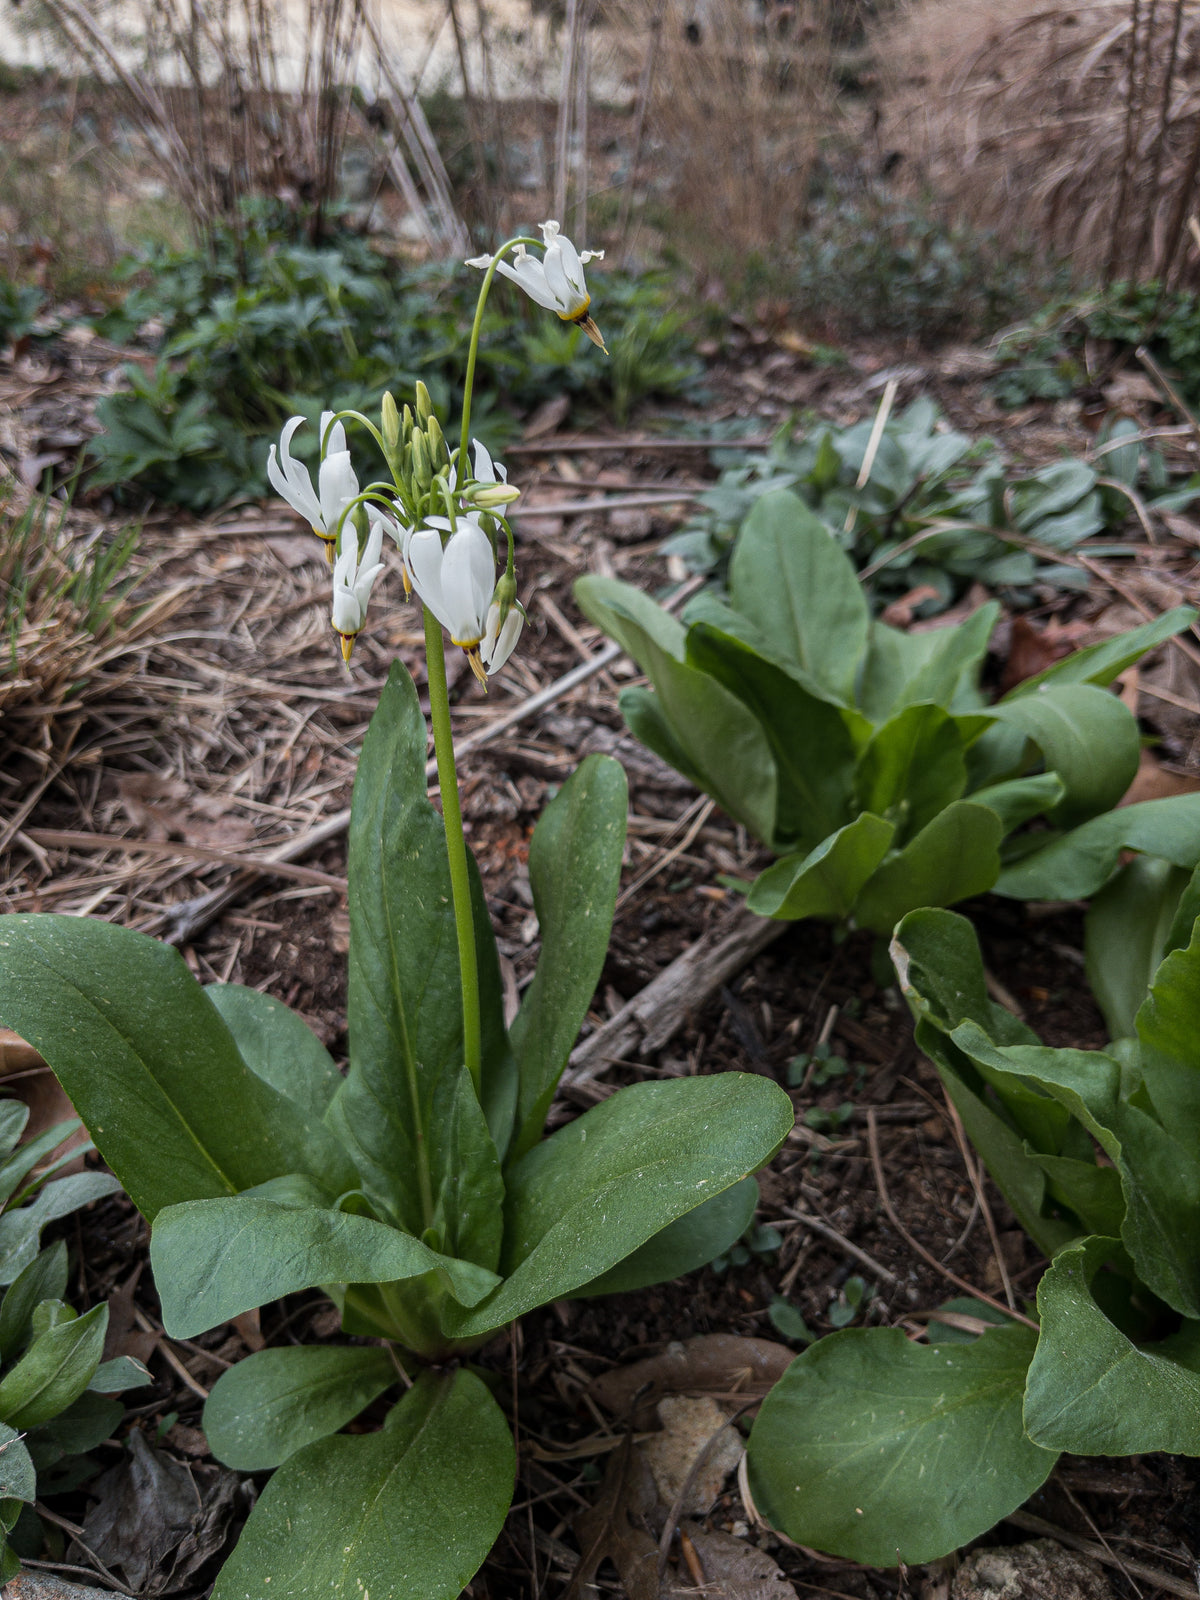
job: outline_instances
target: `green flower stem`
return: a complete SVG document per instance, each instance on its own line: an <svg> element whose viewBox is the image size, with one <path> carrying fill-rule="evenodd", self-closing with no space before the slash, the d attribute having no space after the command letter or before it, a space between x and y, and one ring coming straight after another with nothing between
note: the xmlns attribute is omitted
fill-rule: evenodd
<svg viewBox="0 0 1200 1600"><path fill-rule="evenodd" d="M462 996L464 1057L477 1097L481 1099L481 1029L478 973L468 865L454 757L442 630L438 621L427 608L423 609L431 717L446 839L459 955Z"/></svg>
<svg viewBox="0 0 1200 1600"><path fill-rule="evenodd" d="M485 273L478 298L470 339L464 386L463 406L459 458L459 482L469 469L468 452L470 437L470 419L476 361L486 300L499 263L503 256L518 245L537 246L542 242L527 236L518 236L504 243L493 257Z"/></svg>

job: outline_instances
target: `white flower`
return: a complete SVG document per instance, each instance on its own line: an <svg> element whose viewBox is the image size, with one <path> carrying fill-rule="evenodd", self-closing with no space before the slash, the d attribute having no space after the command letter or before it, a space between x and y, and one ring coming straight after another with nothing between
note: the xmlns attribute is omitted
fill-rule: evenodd
<svg viewBox="0 0 1200 1600"><path fill-rule="evenodd" d="M447 519L433 516L409 537L404 555L416 591L428 609L448 631L454 643L470 651L477 648L485 633L487 613L495 586L495 560L491 543L475 515L466 512L458 516L456 527L443 547L441 531L451 527Z"/></svg>
<svg viewBox="0 0 1200 1600"><path fill-rule="evenodd" d="M314 490L308 469L290 455L290 441L305 419L301 416L292 417L282 430L277 461L275 445L270 446L267 466L268 478L279 495L300 515L308 521L314 533L325 542L327 558L333 563L339 521L346 506L358 495L359 487L346 446L344 426L340 421L331 423L335 413L322 412L320 428L322 439L329 427L327 447L318 471L318 489Z"/></svg>
<svg viewBox="0 0 1200 1600"><path fill-rule="evenodd" d="M603 338L589 315L590 300L584 276L584 265L594 259L603 259L603 251L578 252L572 242L560 232L559 224L552 220L540 224L545 246L544 257L540 261L528 254L524 245L516 245L511 262L503 259L497 263L497 271L514 281L538 304L554 312L563 320L578 324L593 342L604 350ZM467 265L487 270L495 259L491 255L467 260Z"/></svg>
<svg viewBox="0 0 1200 1600"><path fill-rule="evenodd" d="M485 633L479 648L480 657L487 674L491 675L500 670L513 652L522 629L525 618L525 613L519 602L514 601L502 626L500 622L500 604L494 600L488 610Z"/></svg>
<svg viewBox="0 0 1200 1600"><path fill-rule="evenodd" d="M349 661L355 638L364 624L372 586L384 568L380 559L385 522L389 520L373 512L370 516L370 531L366 546L360 559L358 552L357 531L351 522L346 523L341 548L333 568L332 626L340 637L344 661Z"/></svg>

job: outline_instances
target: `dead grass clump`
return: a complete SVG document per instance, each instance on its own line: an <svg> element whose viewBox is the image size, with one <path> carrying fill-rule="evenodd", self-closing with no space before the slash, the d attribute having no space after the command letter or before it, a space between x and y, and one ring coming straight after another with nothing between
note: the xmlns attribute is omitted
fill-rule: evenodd
<svg viewBox="0 0 1200 1600"><path fill-rule="evenodd" d="M0 748L15 744L48 750L53 746L55 723L65 712L107 693L137 669L130 652L172 613L179 591L166 590L148 604L136 605L129 594L137 575L131 566L137 545L136 527L111 531L56 499L31 493L10 477L0 485ZM125 658L125 670L98 674Z"/></svg>
<svg viewBox="0 0 1200 1600"><path fill-rule="evenodd" d="M1200 256L1186 248L1186 226L1200 160L1200 9L1186 0L1094 0L1032 7L1029 0L920 0L880 41L879 54L891 71L884 136L912 156L909 170L958 202L975 221L1003 230L1031 234L1092 276L1200 281Z"/></svg>
<svg viewBox="0 0 1200 1600"><path fill-rule="evenodd" d="M738 252L764 248L793 236L807 206L810 175L834 116L830 10L824 0L806 0L755 7L742 0L649 0L639 19L630 0L630 33L650 39L640 91L648 144L670 218L671 241L717 270L733 265Z"/></svg>

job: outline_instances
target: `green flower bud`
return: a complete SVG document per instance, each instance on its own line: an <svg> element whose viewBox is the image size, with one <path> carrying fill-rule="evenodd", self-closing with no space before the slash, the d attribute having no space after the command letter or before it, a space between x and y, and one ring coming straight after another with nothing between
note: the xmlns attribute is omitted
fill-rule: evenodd
<svg viewBox="0 0 1200 1600"><path fill-rule="evenodd" d="M422 425L426 425L432 415L432 404L428 389L422 381L418 380L415 387L415 401L417 418Z"/></svg>
<svg viewBox="0 0 1200 1600"><path fill-rule="evenodd" d="M425 434L418 427L413 433L410 458L412 480L417 489L424 492L429 491L433 478L433 470Z"/></svg>
<svg viewBox="0 0 1200 1600"><path fill-rule="evenodd" d="M390 456L397 451L401 436L401 426L400 415L394 398L389 390L383 394L381 405L381 432L386 450Z"/></svg>
<svg viewBox="0 0 1200 1600"><path fill-rule="evenodd" d="M472 504L481 509L492 509L510 504L520 497L521 491L517 487L501 483L479 485L471 492L470 499Z"/></svg>
<svg viewBox="0 0 1200 1600"><path fill-rule="evenodd" d="M430 414L425 424L425 432L430 454L431 463L436 471L449 464L449 453L442 430L435 415Z"/></svg>

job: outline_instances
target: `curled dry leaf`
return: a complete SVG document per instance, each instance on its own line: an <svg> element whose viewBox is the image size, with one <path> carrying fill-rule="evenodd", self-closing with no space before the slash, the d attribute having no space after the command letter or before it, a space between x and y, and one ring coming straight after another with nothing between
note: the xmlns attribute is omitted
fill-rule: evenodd
<svg viewBox="0 0 1200 1600"><path fill-rule="evenodd" d="M716 1395L738 1394L748 1397L767 1393L795 1358L795 1351L773 1341L713 1333L670 1344L661 1354L602 1374L591 1383L590 1394L611 1415L626 1418L636 1401L638 1409L632 1423L638 1429L653 1428L656 1422L655 1401L665 1393L706 1391Z"/></svg>

